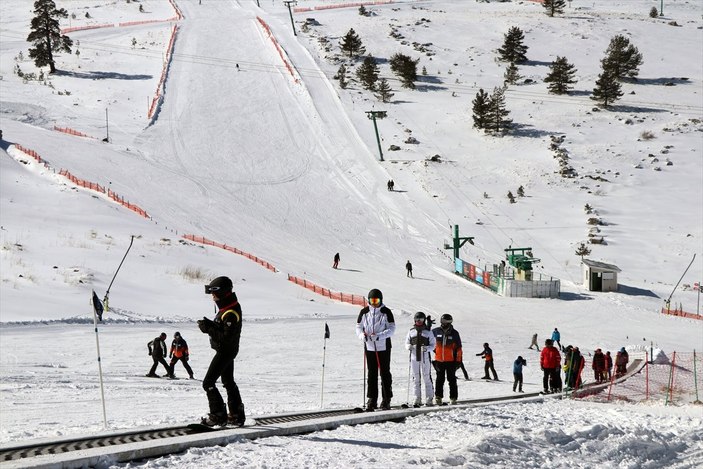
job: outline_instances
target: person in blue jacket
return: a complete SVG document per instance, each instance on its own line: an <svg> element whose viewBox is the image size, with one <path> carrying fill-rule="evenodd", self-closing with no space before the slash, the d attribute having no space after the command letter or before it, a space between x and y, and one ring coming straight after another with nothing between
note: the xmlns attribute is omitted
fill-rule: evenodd
<svg viewBox="0 0 703 469"><path fill-rule="evenodd" d="M526 360L522 356L518 356L516 360L514 361L513 366L514 383L513 384L513 392L515 392L517 387L520 393L524 392L522 388L523 382L523 377L522 368L527 365Z"/></svg>
<svg viewBox="0 0 703 469"><path fill-rule="evenodd" d="M560 333L556 327L552 333L551 337L552 341L558 345L559 350L564 351L564 350L560 343Z"/></svg>

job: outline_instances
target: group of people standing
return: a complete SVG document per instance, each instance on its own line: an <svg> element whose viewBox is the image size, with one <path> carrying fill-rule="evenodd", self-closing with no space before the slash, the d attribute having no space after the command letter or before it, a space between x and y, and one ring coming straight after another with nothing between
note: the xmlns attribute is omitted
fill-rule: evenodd
<svg viewBox="0 0 703 469"><path fill-rule="evenodd" d="M545 345L540 354L540 366L543 371L543 393L557 393L562 391L563 385L568 389L579 389L582 384L582 375L585 364L585 358L578 347L570 345L562 347L558 340L559 336L553 333L551 338L545 340ZM595 382L599 384L609 382L612 378L613 360L609 350L605 354L598 348L593 352L592 367ZM629 355L623 346L616 356L615 362L616 370L615 377L618 378L626 373ZM564 360L562 364L560 351L564 353ZM564 379L562 382L561 371L564 371ZM533 343L536 338L536 333L533 337ZM559 334L556 328L555 333Z"/></svg>
<svg viewBox="0 0 703 469"><path fill-rule="evenodd" d="M453 326L453 317L449 314L442 314L439 327L432 328L433 320L423 312L417 312L413 319L414 323L406 335L404 344L409 353L409 368L412 373L414 388L414 406L418 407L424 404L428 406L444 404L444 387L446 382L448 386L450 404L456 404L458 397L458 389L456 371L461 368L468 379L463 363L463 354L461 336ZM390 409L390 403L393 396L391 368L391 337L395 334L396 326L392 311L383 302L383 293L377 289L372 289L368 295L368 306L361 309L357 318L356 333L358 337L364 344L364 355L368 387L365 391L366 397L366 411L372 411L378 408L385 410ZM486 362L486 375L491 369L494 379L498 379L493 365L492 352L487 342L482 352L478 353ZM378 406L378 384L379 374L381 382L381 402ZM433 367L437 377L433 383L431 373Z"/></svg>
<svg viewBox="0 0 703 469"><path fill-rule="evenodd" d="M164 376L174 379L175 377L174 368L178 361L181 361L188 374L190 379L194 379L193 371L188 363L189 357L188 345L179 332L175 332L168 357L171 359L170 364L165 361L167 350L165 341L167 337L166 333L162 332L159 336L155 338L147 344L149 354L152 358L153 364L146 377L160 377L155 371L160 363L168 373Z"/></svg>
<svg viewBox="0 0 703 469"><path fill-rule="evenodd" d="M242 327L242 308L233 289L233 282L227 277L221 275L205 286L205 293L211 295L217 309L214 319L205 317L197 322L201 332L208 334L211 347L215 352L204 378L203 385L208 400L209 412L201 423L208 426L232 424L241 427L245 421L244 405L234 377L234 360L238 354ZM423 387L427 406L444 404L444 383L448 383L450 404L456 404L458 397L456 372L460 367L468 379L463 363L462 341L459 333L453 326L453 317L449 314L442 314L439 327L432 328L433 320L422 312L417 312L413 317L414 324L406 334L405 347L409 354L409 363L414 383L414 406L421 406ZM391 363L391 339L396 329L393 313L383 302L383 293L378 289L372 289L368 295L368 305L360 310L356 324L356 334L364 344L365 380L366 410L389 409L393 397ZM567 386L578 387L580 374L584 362L577 347L561 348L559 331L555 328L552 338L545 341L545 346L540 353L540 366L544 372L543 385L545 393L561 391L560 365L561 361L560 349L566 353L565 364ZM189 353L187 344L180 333L175 332L170 351L171 364L165 363L167 333L162 333L147 344L153 364L147 376L159 377L155 373L159 363L163 365L169 377L174 378L174 365L180 360L192 380L194 372L188 363ZM610 377L612 362L609 351L604 356L598 348L592 364L596 381L601 382ZM483 379L499 380L494 365L493 351L488 343L484 343L482 352L475 354L485 360ZM522 369L528 362L519 355L513 364L514 385L512 390L522 392ZM615 362L617 376L626 372L628 357L624 347L618 352ZM215 385L220 378L228 396L226 403ZM380 375L382 402L378 405L379 390L378 385ZM431 367L436 370L436 382L431 381ZM535 333L530 348L538 344ZM335 264L340 260L337 254Z"/></svg>

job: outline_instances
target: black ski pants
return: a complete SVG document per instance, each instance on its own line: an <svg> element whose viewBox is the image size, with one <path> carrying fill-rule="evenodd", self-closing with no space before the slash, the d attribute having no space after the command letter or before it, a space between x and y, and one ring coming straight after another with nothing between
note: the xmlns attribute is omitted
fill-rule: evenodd
<svg viewBox="0 0 703 469"><path fill-rule="evenodd" d="M494 380L498 380L497 374L494 367L494 363L493 360L485 360L484 371L484 378L489 379L489 371L491 372Z"/></svg>
<svg viewBox="0 0 703 469"><path fill-rule="evenodd" d="M203 380L203 387L207 395L210 413L218 415L227 415L227 409L221 395L216 386L217 379L221 378L222 383L227 392L227 402L231 415L237 415L242 404L241 396L237 385L234 379L234 356L230 353L217 351L211 362L209 367Z"/></svg>
<svg viewBox="0 0 703 469"><path fill-rule="evenodd" d="M521 373L513 373L514 379L513 387L513 391L517 391L515 390L517 389L522 392L523 380L523 374Z"/></svg>
<svg viewBox="0 0 703 469"><path fill-rule="evenodd" d="M153 364L149 372L149 375L154 375L158 366L158 364L162 364L166 370L167 374L171 375L171 369L163 357L161 356L152 355L153 363Z"/></svg>
<svg viewBox="0 0 703 469"><path fill-rule="evenodd" d="M378 398L378 376L380 371L381 383L381 393L383 401L389 401L393 397L392 388L392 377L390 369L391 350L386 350L382 351L366 350L365 352L368 371L367 376L368 381L367 398L372 399L375 403Z"/></svg>
<svg viewBox="0 0 703 469"><path fill-rule="evenodd" d="M543 368L543 388L545 392L553 391L562 387L559 384L561 381L559 368Z"/></svg>
<svg viewBox="0 0 703 469"><path fill-rule="evenodd" d="M435 389L435 395L441 398L444 396L443 389L445 381L445 376L449 387L449 399L458 399L458 388L457 386L456 371L459 365L455 362L444 362L434 361L435 367L437 373Z"/></svg>
<svg viewBox="0 0 703 469"><path fill-rule="evenodd" d="M193 371L189 364L188 363L188 358L184 356L178 357L173 357L171 358L170 367L170 373L174 375L174 371L176 363L180 360L191 378L193 375Z"/></svg>

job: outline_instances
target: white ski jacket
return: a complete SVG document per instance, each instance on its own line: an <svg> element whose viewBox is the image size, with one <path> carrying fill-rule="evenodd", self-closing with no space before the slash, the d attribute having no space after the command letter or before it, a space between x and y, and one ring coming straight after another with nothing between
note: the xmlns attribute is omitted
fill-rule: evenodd
<svg viewBox="0 0 703 469"><path fill-rule="evenodd" d="M390 350L391 346L391 337L394 333L396 328L393 315L391 310L382 304L378 307L366 306L360 312L357 320L356 331L357 337L365 342L366 351L381 351Z"/></svg>
<svg viewBox="0 0 703 469"><path fill-rule="evenodd" d="M423 328L420 337L420 345L425 348L425 353L428 354L434 351L436 344L436 339L432 331ZM418 333L417 328L413 327L408 332L405 342L405 348L411 352L411 360L416 361L417 359L416 349L418 340Z"/></svg>

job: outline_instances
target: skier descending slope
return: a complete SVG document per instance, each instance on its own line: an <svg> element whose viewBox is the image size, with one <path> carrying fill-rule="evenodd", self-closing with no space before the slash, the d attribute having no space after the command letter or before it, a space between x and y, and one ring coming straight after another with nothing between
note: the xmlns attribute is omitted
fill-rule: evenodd
<svg viewBox="0 0 703 469"><path fill-rule="evenodd" d="M368 295L369 306L362 308L358 316L356 328L356 333L360 340L364 340L365 352L365 359L368 366L368 386L366 411L371 411L377 409L378 389L378 375L380 369L382 394L381 410L390 410L390 401L393 395L392 390L392 376L390 370L391 348L391 337L394 333L396 327L392 311L383 304L383 296L381 291L373 288Z"/></svg>

